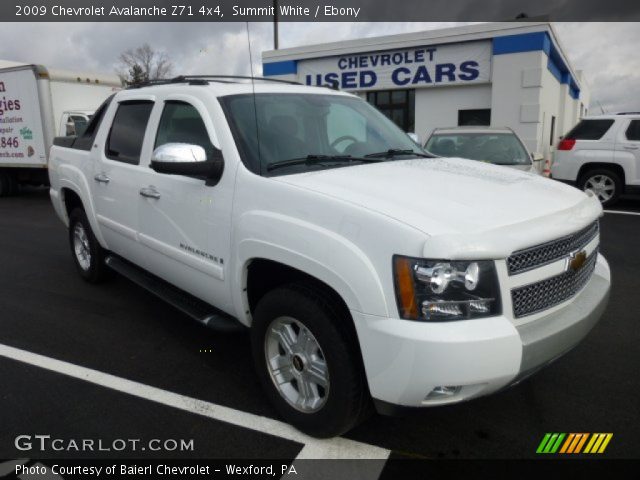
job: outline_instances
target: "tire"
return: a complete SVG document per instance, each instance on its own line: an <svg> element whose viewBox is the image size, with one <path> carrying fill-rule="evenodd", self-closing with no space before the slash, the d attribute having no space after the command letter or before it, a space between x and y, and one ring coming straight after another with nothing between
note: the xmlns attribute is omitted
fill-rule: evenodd
<svg viewBox="0 0 640 480"><path fill-rule="evenodd" d="M89 283L99 283L103 281L107 278L109 273L108 268L105 263L106 252L99 244L92 230L84 210L80 208L76 208L70 213L69 232L69 241L73 259L79 273L83 279Z"/></svg>
<svg viewBox="0 0 640 480"><path fill-rule="evenodd" d="M267 293L256 306L251 333L252 350L256 369L260 382L267 396L278 412L287 422L308 435L323 438L339 435L349 430L366 418L371 411L371 403L355 333L348 325L352 320L342 313L330 296L306 285L290 284ZM306 337L308 341L306 349L302 349L300 344ZM273 374L271 369L280 364L279 373ZM291 345L291 353L286 353L284 344ZM282 383L280 387L276 386L276 374ZM323 363L326 375L321 375ZM275 334L274 329L281 333L281 337ZM282 341L285 336L289 338L288 342ZM308 392L305 397L300 392Z"/></svg>
<svg viewBox="0 0 640 480"><path fill-rule="evenodd" d="M0 197L5 197L10 196L14 194L16 190L15 183L15 179L12 174L5 172L0 171Z"/></svg>
<svg viewBox="0 0 640 480"><path fill-rule="evenodd" d="M20 185L16 176L11 176L10 187L10 191L9 195L14 196L19 194L20 192Z"/></svg>
<svg viewBox="0 0 640 480"><path fill-rule="evenodd" d="M607 169L593 169L582 175L578 183L578 187L584 191L591 189L596 195L604 207L611 206L617 202L624 187L623 183L619 175L614 171Z"/></svg>

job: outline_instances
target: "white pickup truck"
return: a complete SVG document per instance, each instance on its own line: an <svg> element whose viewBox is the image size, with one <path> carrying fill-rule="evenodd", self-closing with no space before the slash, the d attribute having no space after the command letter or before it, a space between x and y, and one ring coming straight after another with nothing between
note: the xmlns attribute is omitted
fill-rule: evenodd
<svg viewBox="0 0 640 480"><path fill-rule="evenodd" d="M249 326L256 370L266 395L285 419L304 432L321 437L343 433L365 418L372 405L381 413L454 403L489 394L514 384L559 357L580 342L602 316L610 290L610 267L598 251L600 202L589 193L528 173L463 159L432 158L382 114L356 96L327 89L255 80L255 84L214 76L188 77L119 92L100 107L82 137L57 140L51 151L51 199L58 215L68 227L71 250L79 272L88 282L99 282L110 269L121 273L203 323L220 330L236 325Z"/></svg>

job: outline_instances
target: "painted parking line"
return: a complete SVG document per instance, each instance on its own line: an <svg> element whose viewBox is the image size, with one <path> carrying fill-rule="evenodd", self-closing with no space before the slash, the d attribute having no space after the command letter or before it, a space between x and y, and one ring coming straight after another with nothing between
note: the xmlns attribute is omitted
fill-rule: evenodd
<svg viewBox="0 0 640 480"><path fill-rule="evenodd" d="M631 215L640 216L640 212L621 211L617 210L604 210L605 213L622 214L627 215Z"/></svg>
<svg viewBox="0 0 640 480"><path fill-rule="evenodd" d="M385 461L389 456L390 451L379 447L339 437L328 439L317 439L304 434L284 422L200 400L95 370L20 349L0 343L0 356L58 373L97 385L194 414L288 440L304 445L298 455L297 460L312 458L333 459L366 459L383 460L383 462L377 462L380 467L371 478L378 478Z"/></svg>

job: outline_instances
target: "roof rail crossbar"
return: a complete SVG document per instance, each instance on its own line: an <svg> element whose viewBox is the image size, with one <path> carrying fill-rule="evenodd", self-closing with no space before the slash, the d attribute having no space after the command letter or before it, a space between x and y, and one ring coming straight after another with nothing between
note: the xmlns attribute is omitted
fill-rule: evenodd
<svg viewBox="0 0 640 480"><path fill-rule="evenodd" d="M164 85L178 83L185 83L202 84L203 82L212 81L218 83L238 83L234 80L242 80L263 81L288 84L293 85L302 85L301 83L294 81L264 77L257 77L237 75L183 75L167 79L160 79L150 80L130 85L126 88L133 89L147 86Z"/></svg>
<svg viewBox="0 0 640 480"><path fill-rule="evenodd" d="M234 80L236 79L241 80L254 80L272 82L288 84L297 85L303 85L300 83L295 81L265 77L257 77L238 75L186 75L182 76L176 77L176 79L181 79L181 81L192 79L211 79L215 81L219 79Z"/></svg>

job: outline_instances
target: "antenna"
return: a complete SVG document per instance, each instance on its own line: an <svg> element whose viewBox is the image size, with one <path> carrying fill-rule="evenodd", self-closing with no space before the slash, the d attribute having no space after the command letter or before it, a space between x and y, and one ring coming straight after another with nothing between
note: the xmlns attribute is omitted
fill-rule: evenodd
<svg viewBox="0 0 640 480"><path fill-rule="evenodd" d="M253 100L254 110L254 114L256 130L256 135L258 155L258 159L260 174L262 174L261 149L258 120L257 115L257 106L255 90L255 81L254 77L253 66L250 36L249 23L247 20L246 25L246 30L248 43L250 66L251 80Z"/></svg>

